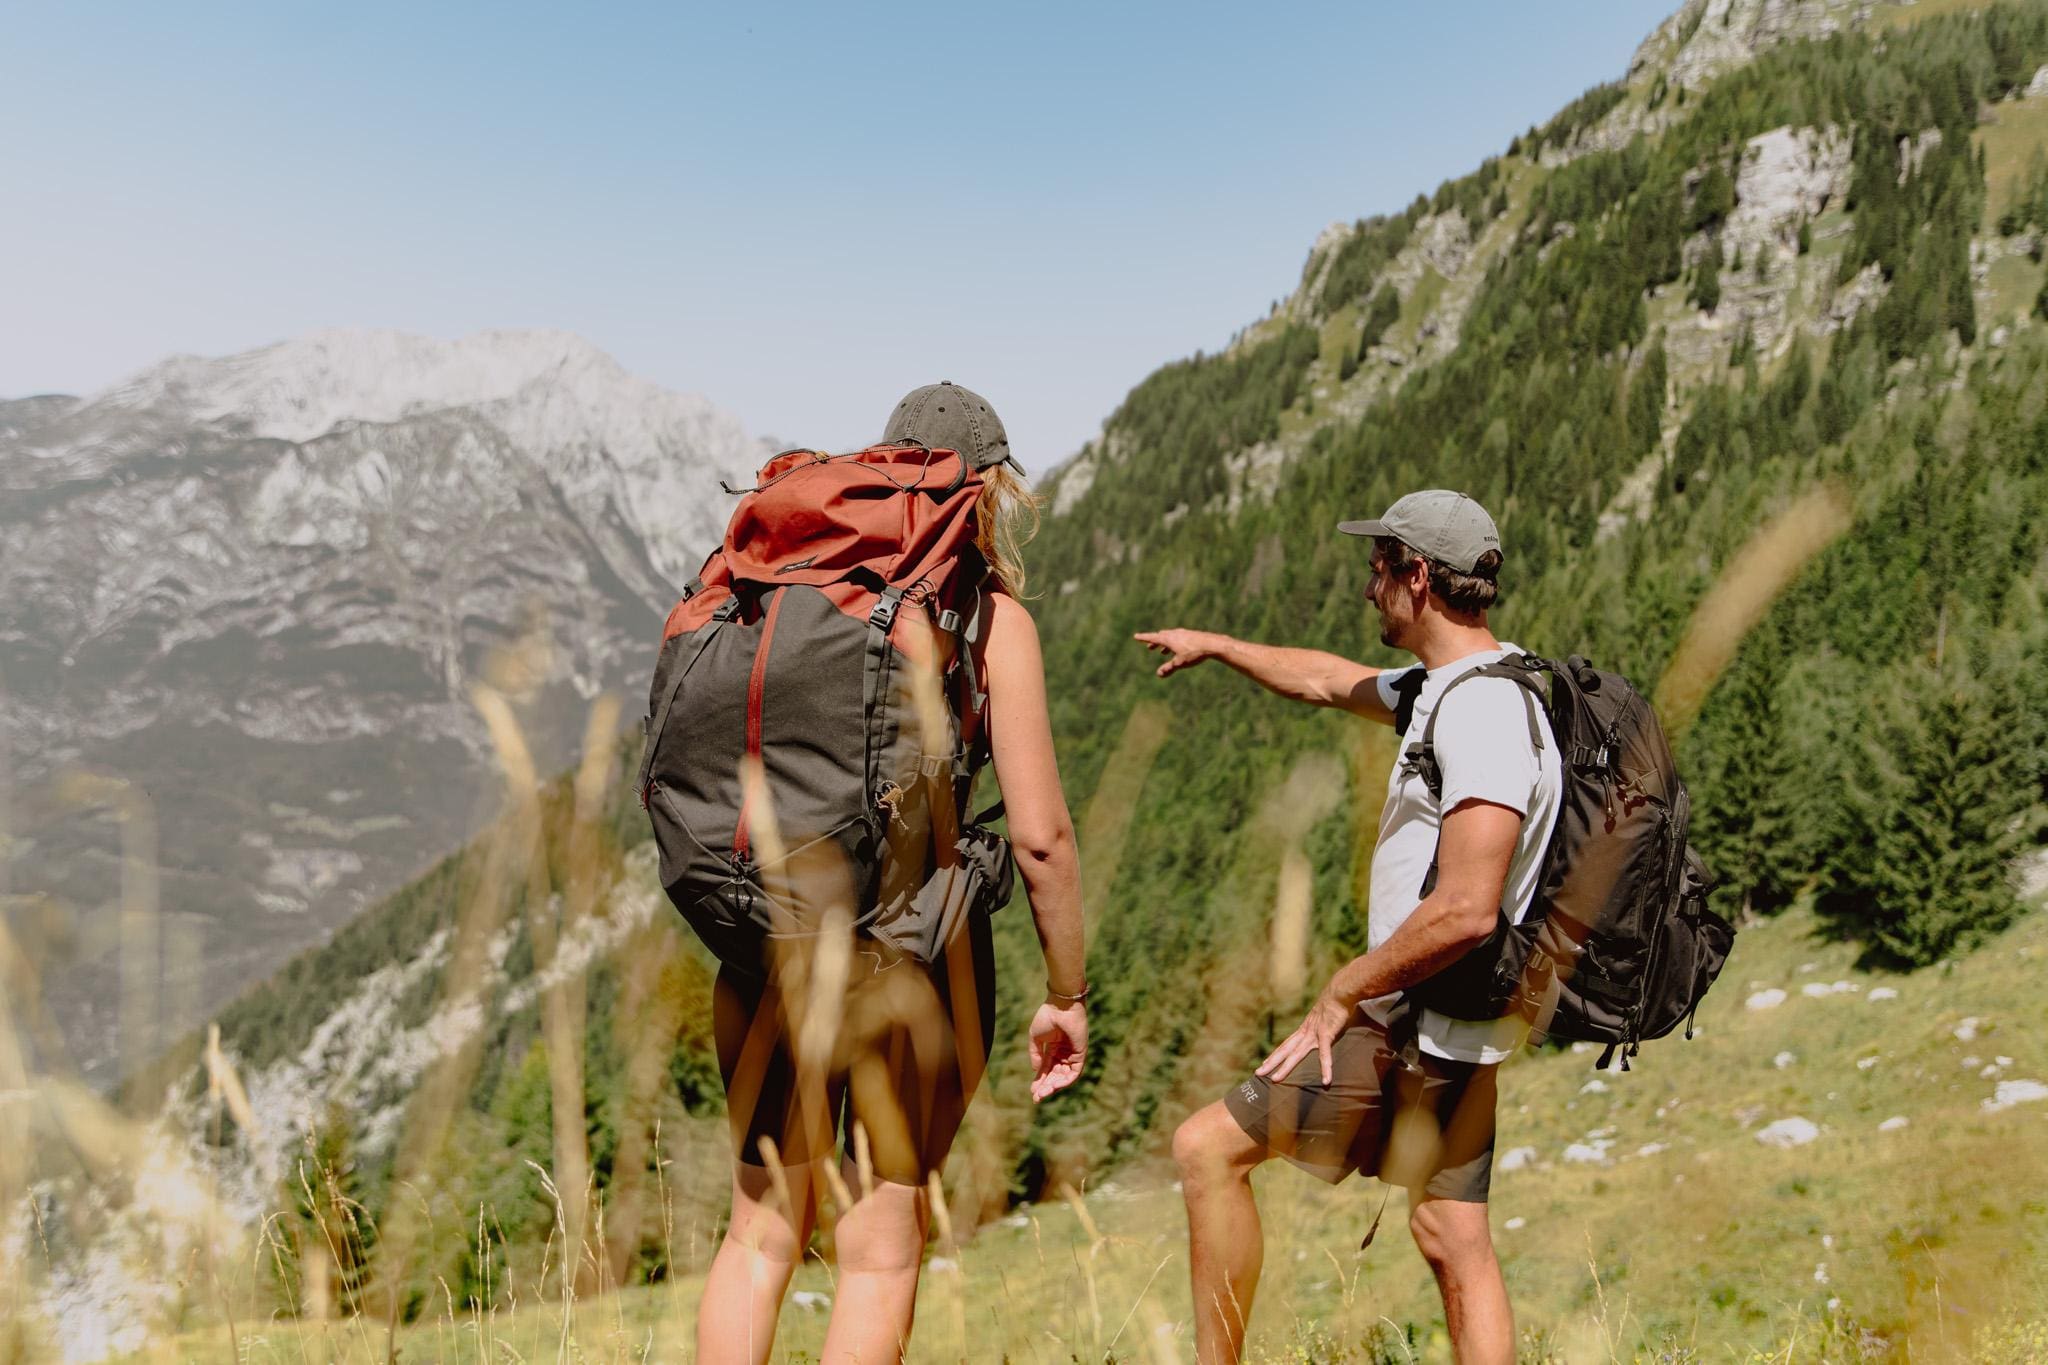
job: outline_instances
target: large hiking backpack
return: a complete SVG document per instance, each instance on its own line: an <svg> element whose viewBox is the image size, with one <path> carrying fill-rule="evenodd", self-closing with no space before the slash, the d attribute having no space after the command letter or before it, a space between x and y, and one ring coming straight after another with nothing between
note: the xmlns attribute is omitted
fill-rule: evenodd
<svg viewBox="0 0 2048 1365"><path fill-rule="evenodd" d="M1533 1036L1608 1044L1596 1065L1604 1069L1619 1050L1624 1071L1641 1041L1663 1036L1690 1017L1725 961L1735 931L1705 904L1712 877L1687 839L1691 802L1653 709L1627 680L1574 656L1562 664L1520 654L1464 672L1444 689L1419 741L1402 759L1440 799L1443 782L1432 741L1446 699L1462 682L1479 677L1506 678L1524 689L1530 701L1530 739L1540 749L1545 741L1534 711L1541 704L1558 748L1563 787L1557 825L1546 849L1534 903L1518 924L1501 909L1489 939L1407 993L1409 998L1452 1018L1487 1021L1516 1013L1529 1021ZM1423 893L1434 887L1434 863Z"/></svg>
<svg viewBox="0 0 2048 1365"><path fill-rule="evenodd" d="M982 827L1000 805L970 823L963 817L976 772L986 756L986 702L974 650L988 608L987 567L975 545L981 476L955 451L887 444L836 457L802 449L775 456L740 499L723 538L668 619L651 689L639 790L653 827L664 888L687 922L722 961L758 974L769 966L770 946L816 936L833 906L844 908L863 942L887 959L934 963L969 914L990 912L1008 900L1013 870L1008 843ZM780 848L762 849L757 830L774 830Z"/></svg>

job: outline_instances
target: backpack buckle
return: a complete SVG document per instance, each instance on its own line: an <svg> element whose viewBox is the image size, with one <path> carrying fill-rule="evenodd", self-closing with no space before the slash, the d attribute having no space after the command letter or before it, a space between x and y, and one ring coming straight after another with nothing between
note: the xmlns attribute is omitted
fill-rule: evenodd
<svg viewBox="0 0 2048 1365"><path fill-rule="evenodd" d="M937 628L944 632L956 635L960 634L963 624L963 619L957 611L949 608L941 611L937 619Z"/></svg>
<svg viewBox="0 0 2048 1365"><path fill-rule="evenodd" d="M920 774L927 779L934 779L949 765L947 760L943 755L920 755L918 766Z"/></svg>
<svg viewBox="0 0 2048 1365"><path fill-rule="evenodd" d="M901 594L897 590L888 589L881 594L869 617L870 625L886 633L891 629L900 603Z"/></svg>

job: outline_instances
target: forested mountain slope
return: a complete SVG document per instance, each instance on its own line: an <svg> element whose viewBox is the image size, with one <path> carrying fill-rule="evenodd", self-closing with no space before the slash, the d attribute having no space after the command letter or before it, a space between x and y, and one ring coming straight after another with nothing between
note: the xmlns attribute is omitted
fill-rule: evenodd
<svg viewBox="0 0 2048 1365"><path fill-rule="evenodd" d="M2016 913L2015 859L2033 847L2041 797L2048 344L2040 324L2039 71L2048 60L2048 7L2017 4L1777 45L1699 89L1652 61L1403 213L1325 236L1297 295L1223 354L1170 365L1138 387L1059 482L1034 560L1064 767L1073 790L1091 792L1151 752L1124 728L1134 714L1165 738L1129 815L1113 884L1091 877L1099 1051L1088 1094L1035 1132L1064 1156L1099 1159L1142 1146L1159 1115L1200 1099L1252 1054L1268 1019L1268 929L1287 843L1300 837L1314 869L1314 938L1331 957L1361 942L1363 875L1390 745L1351 722L1269 701L1223 669L1156 681L1128 637L1137 629L1190 624L1376 659L1361 546L1331 530L1417 486L1460 486L1497 511L1508 552L1499 634L1549 654L1583 653L1656 685L1692 612L1765 522L1813 491L1848 524L1751 631L1679 747L1698 802L1697 827L1729 909L1771 910L1811 891L1838 930L1901 966L1957 952ZM1689 6L1651 42L1673 42L1742 8ZM1442 273L1444 242L1471 242L1454 276ZM1338 783L1319 807L1285 783ZM1649 117L1663 121L1652 136L1610 136Z"/></svg>

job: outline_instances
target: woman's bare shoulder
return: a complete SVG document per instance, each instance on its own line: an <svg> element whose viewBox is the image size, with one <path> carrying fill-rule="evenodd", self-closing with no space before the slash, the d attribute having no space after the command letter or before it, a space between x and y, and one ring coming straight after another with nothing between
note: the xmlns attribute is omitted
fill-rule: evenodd
<svg viewBox="0 0 2048 1365"><path fill-rule="evenodd" d="M997 587L990 590L989 626L987 640L992 649L1004 652L1021 648L1036 650L1038 638L1035 622L1026 607L1008 592Z"/></svg>

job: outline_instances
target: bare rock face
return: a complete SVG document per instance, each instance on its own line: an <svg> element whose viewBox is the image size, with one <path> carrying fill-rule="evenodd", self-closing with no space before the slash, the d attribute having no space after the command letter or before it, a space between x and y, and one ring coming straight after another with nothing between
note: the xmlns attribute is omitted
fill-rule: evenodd
<svg viewBox="0 0 2048 1365"><path fill-rule="evenodd" d="M1304 269L1302 284L1288 299L1284 305L1286 314L1291 320L1302 321L1310 320L1316 301L1320 301L1332 265L1340 248L1357 230L1352 223L1339 220L1331 223L1324 228L1312 246Z"/></svg>
<svg viewBox="0 0 2048 1365"><path fill-rule="evenodd" d="M1748 61L1766 48L1790 41L1822 38L1868 19L1873 7L1867 0L1689 0L1641 44L1631 63L1630 77L1661 67L1669 83L1693 89Z"/></svg>
<svg viewBox="0 0 2048 1365"><path fill-rule="evenodd" d="M1414 248L1416 257L1447 278L1457 275L1470 257L1473 241L1470 227L1461 211L1453 210L1447 214L1433 215L1418 223Z"/></svg>
<svg viewBox="0 0 2048 1365"><path fill-rule="evenodd" d="M2029 98L2044 96L2048 96L2048 66L2044 66L2037 70L2025 90L2025 96Z"/></svg>
<svg viewBox="0 0 2048 1365"><path fill-rule="evenodd" d="M728 506L716 483L751 469L765 452L710 403L633 378L589 344L557 333L488 333L451 343L381 332L333 332L223 359L176 358L95 396L0 403L0 736L13 782L5 874L10 892L42 897L34 937L47 948L46 1001L88 1078L112 1080L118 1043L131 1064L470 836L493 807L498 763L470 690L487 679L513 700L537 765L550 772L574 759L593 697L611 690L635 718L663 615L720 530ZM143 1036L117 1040L123 902L157 904L145 977L165 980ZM122 867L124 850L155 868L153 892ZM116 801L103 778L128 784Z"/></svg>
<svg viewBox="0 0 2048 1365"><path fill-rule="evenodd" d="M1737 205L1723 227L1725 241L1742 244L1745 249L1795 249L1798 224L1816 217L1845 195L1850 184L1852 149L1851 139L1839 130L1784 127L1759 135L1748 142L1737 173Z"/></svg>
<svg viewBox="0 0 2048 1365"><path fill-rule="evenodd" d="M1827 309L1825 331L1835 331L1851 322L1858 313L1873 305L1885 295L1888 285L1877 263L1868 264L1852 278L1836 288Z"/></svg>
<svg viewBox="0 0 2048 1365"><path fill-rule="evenodd" d="M1898 145L1900 156L1900 170L1897 183L1902 186L1913 176L1917 174L1928 153L1942 145L1942 134L1940 129L1930 127L1911 138L1901 138Z"/></svg>

